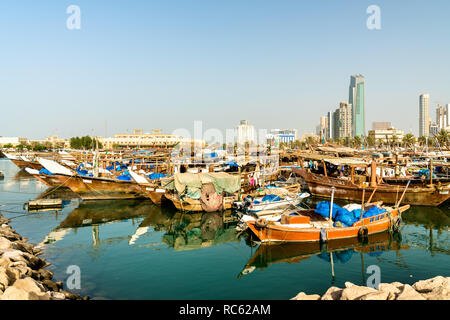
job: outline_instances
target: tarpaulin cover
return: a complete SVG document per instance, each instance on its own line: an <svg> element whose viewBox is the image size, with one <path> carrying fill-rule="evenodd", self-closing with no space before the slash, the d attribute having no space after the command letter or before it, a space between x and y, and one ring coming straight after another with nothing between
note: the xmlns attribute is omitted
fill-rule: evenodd
<svg viewBox="0 0 450 320"><path fill-rule="evenodd" d="M279 201L282 199L279 196L271 194L267 195L265 195L261 200L261 202L256 200L255 199L254 203L271 202Z"/></svg>
<svg viewBox="0 0 450 320"><path fill-rule="evenodd" d="M119 175L121 176L117 176L117 178L118 180L129 181L131 180L131 177L129 176L123 175Z"/></svg>
<svg viewBox="0 0 450 320"><path fill-rule="evenodd" d="M228 162L223 165L227 165L231 167L239 167L239 165L233 160L232 160Z"/></svg>
<svg viewBox="0 0 450 320"><path fill-rule="evenodd" d="M352 226L355 222L359 221L361 216L361 209L356 209L352 211L349 211L334 204L333 206L332 218L334 222L334 226L339 226L338 221L344 227L348 227ZM326 201L320 201L317 205L315 212L321 215L326 218L329 218L330 202ZM387 210L373 206L363 212L363 218L366 218L381 214Z"/></svg>
<svg viewBox="0 0 450 320"><path fill-rule="evenodd" d="M39 174L52 175L54 174L52 173L48 170L44 168L42 168L41 170L40 168Z"/></svg>
<svg viewBox="0 0 450 320"><path fill-rule="evenodd" d="M148 179L159 179L163 177L166 177L166 175L162 173L152 173L146 176L150 178Z"/></svg>
<svg viewBox="0 0 450 320"><path fill-rule="evenodd" d="M239 191L241 187L241 180L239 176L235 175L231 175L227 173L223 172L213 172L209 173L179 173L174 175L174 180L165 186L165 187L171 190L176 190L179 195L183 194L186 190L188 194L193 194L197 195L200 191L203 184L212 183L215 189L218 194L222 194L222 192L233 193ZM185 189L189 189L188 191Z"/></svg>

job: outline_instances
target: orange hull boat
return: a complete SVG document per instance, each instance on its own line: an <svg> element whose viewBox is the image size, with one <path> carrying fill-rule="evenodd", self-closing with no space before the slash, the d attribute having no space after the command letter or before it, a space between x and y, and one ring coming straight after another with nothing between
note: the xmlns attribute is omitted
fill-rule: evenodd
<svg viewBox="0 0 450 320"><path fill-rule="evenodd" d="M324 241L358 237L360 234L365 236L386 231L398 226L400 219L401 213L409 209L410 205L405 205L397 208L382 207L388 211L375 216L364 218L362 222L358 221L350 227L333 227L330 221L314 213L314 210L305 210L300 216L289 216L285 221L277 222L267 221L262 219L246 221L251 230L261 242L307 242Z"/></svg>

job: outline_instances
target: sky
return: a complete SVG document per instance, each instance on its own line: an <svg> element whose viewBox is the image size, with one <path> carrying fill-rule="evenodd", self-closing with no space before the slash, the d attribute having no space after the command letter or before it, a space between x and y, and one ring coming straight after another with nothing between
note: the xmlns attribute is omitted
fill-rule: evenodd
<svg viewBox="0 0 450 320"><path fill-rule="evenodd" d="M343 0L302 1L298 0L145 0L94 0L1 0L0 8L0 136L16 136L40 139L55 134L63 138L85 135L111 136L115 133L126 133L135 128L148 132L155 128L169 133L180 128L193 129L195 120L203 120L203 129L216 128L223 130L236 127L241 119L246 119L258 129L295 128L300 134L314 132L321 116L337 108L340 101L348 101L348 89L351 74L363 74L366 79L366 130L371 129L372 121L391 121L394 127L417 134L419 123L419 94L430 93L430 116L434 122L436 103L450 103L450 0L419 1ZM381 30L369 30L365 24L370 15L366 11L369 5L378 5L381 11ZM65 11L71 4L80 7L80 29L67 29L67 21L72 14Z"/></svg>

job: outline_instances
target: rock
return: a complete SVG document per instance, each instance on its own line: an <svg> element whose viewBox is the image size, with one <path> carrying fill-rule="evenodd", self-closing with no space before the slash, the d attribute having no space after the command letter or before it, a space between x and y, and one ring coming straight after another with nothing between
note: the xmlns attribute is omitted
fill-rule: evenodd
<svg viewBox="0 0 450 320"><path fill-rule="evenodd" d="M367 294L362 296L357 300L387 300L390 294L389 292L383 291L378 291L376 292L369 293Z"/></svg>
<svg viewBox="0 0 450 320"><path fill-rule="evenodd" d="M49 292L50 298L52 300L66 300L66 298L64 294L59 292Z"/></svg>
<svg viewBox="0 0 450 320"><path fill-rule="evenodd" d="M9 266L12 262L9 258L2 258L4 257L0 258L0 267L5 267Z"/></svg>
<svg viewBox="0 0 450 320"><path fill-rule="evenodd" d="M52 271L44 269L39 269L38 272L40 273L40 277L41 279L50 280L53 278L54 273Z"/></svg>
<svg viewBox="0 0 450 320"><path fill-rule="evenodd" d="M21 289L27 292L33 292L37 294L38 295L42 295L46 291L42 284L39 283L33 279L29 277L26 278L17 280L13 283L13 287L15 287L19 289Z"/></svg>
<svg viewBox="0 0 450 320"><path fill-rule="evenodd" d="M310 295L305 294L304 292L301 292L298 294L293 298L290 300L318 300L320 299L320 295L316 294Z"/></svg>
<svg viewBox="0 0 450 320"><path fill-rule="evenodd" d="M42 283L48 290L58 292L59 290L58 285L54 282L51 280L46 280L48 279L44 280L43 279Z"/></svg>
<svg viewBox="0 0 450 320"><path fill-rule="evenodd" d="M45 266L45 261L29 253L14 249L8 249L3 251L2 258L8 258L12 261L15 262L22 261L26 263L27 265L33 269L39 269L44 266Z"/></svg>
<svg viewBox="0 0 450 320"><path fill-rule="evenodd" d="M354 283L349 282L345 282L344 286L345 284L345 288L349 288L356 285L352 284Z"/></svg>
<svg viewBox="0 0 450 320"><path fill-rule="evenodd" d="M0 250L10 249L11 248L12 242L6 238L1 236L0 237Z"/></svg>
<svg viewBox="0 0 450 320"><path fill-rule="evenodd" d="M341 297L343 289L338 288L333 286L334 287L330 287L324 294L321 299L322 300L339 300Z"/></svg>
<svg viewBox="0 0 450 320"><path fill-rule="evenodd" d="M64 294L67 299L73 300L77 300L79 296L70 292L66 290L60 290L60 293Z"/></svg>
<svg viewBox="0 0 450 320"><path fill-rule="evenodd" d="M407 284L405 284L402 289L400 293L396 296L396 300L427 300L411 286Z"/></svg>
<svg viewBox="0 0 450 320"><path fill-rule="evenodd" d="M0 289L3 290L4 290L15 281L15 278L12 278L10 273L7 268L3 267L0 267Z"/></svg>
<svg viewBox="0 0 450 320"><path fill-rule="evenodd" d="M351 284L352 285L347 287L347 283L346 282L346 287L342 292L342 294L340 300L355 300L367 294L377 292L377 290L376 289L367 287L359 286Z"/></svg>
<svg viewBox="0 0 450 320"><path fill-rule="evenodd" d="M399 288L403 288L403 284L402 284L398 282L395 282L390 284L388 283L381 283L378 288L380 292L381 291L386 292L388 295L387 300L395 300L396 296L401 292L401 289Z"/></svg>
<svg viewBox="0 0 450 320"><path fill-rule="evenodd" d="M0 297L1 300L49 300L50 298L49 294L45 293L39 295L34 292L27 292L26 290L11 286L12 287L8 287Z"/></svg>
<svg viewBox="0 0 450 320"><path fill-rule="evenodd" d="M450 277L444 278L446 277L438 276L431 279L418 281L412 287L428 300L450 300Z"/></svg>
<svg viewBox="0 0 450 320"><path fill-rule="evenodd" d="M413 288L417 291L421 293L426 293L431 292L439 288L444 286L445 288L448 284L448 282L447 278L440 276L438 276L427 280L423 280L416 282L413 286Z"/></svg>

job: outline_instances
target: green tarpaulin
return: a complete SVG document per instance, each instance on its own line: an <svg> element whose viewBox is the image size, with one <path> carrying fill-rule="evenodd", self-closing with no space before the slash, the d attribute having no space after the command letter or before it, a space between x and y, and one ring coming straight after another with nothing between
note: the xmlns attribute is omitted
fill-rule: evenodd
<svg viewBox="0 0 450 320"><path fill-rule="evenodd" d="M179 195L186 193L191 198L196 199L200 199L202 185L209 183L213 184L217 194L221 194L224 192L232 194L240 190L241 186L241 180L239 175L233 175L223 172L212 172L210 173L179 173L174 175L173 181L172 181L164 186L171 190L176 190Z"/></svg>

